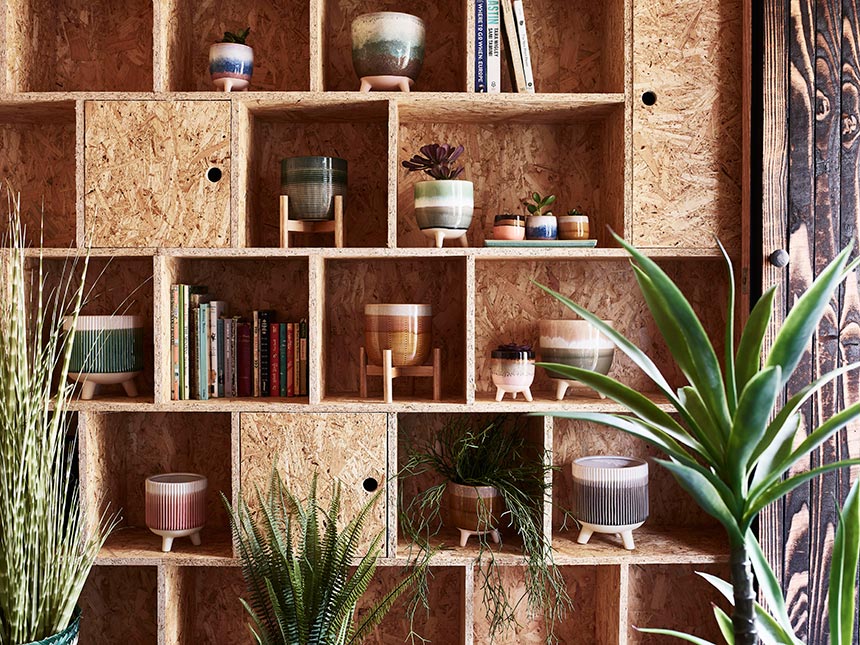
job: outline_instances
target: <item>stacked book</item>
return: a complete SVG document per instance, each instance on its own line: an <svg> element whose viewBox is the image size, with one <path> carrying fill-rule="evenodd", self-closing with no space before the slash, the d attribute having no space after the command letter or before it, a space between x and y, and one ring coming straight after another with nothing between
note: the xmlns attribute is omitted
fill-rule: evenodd
<svg viewBox="0 0 860 645"><path fill-rule="evenodd" d="M250 319L229 315L227 302L214 299L205 286L177 284L171 286L171 349L172 382L171 399L178 400L242 397L281 397L308 396L308 325L305 319L298 322L278 322L272 310L255 310Z"/></svg>
<svg viewBox="0 0 860 645"><path fill-rule="evenodd" d="M475 26L475 92L497 93L501 91L501 44L504 40L511 82L517 92L535 92L533 73L526 29L523 0L474 0Z"/></svg>

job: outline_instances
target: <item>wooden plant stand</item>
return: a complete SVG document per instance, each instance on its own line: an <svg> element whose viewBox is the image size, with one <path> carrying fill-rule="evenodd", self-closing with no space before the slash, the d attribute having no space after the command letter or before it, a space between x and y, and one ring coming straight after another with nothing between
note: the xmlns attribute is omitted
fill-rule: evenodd
<svg viewBox="0 0 860 645"><path fill-rule="evenodd" d="M326 221L312 221L290 220L288 208L289 195L280 195L280 248L289 248L289 233L334 233L334 242L335 248L344 248L343 199L341 195L334 196L334 220Z"/></svg>
<svg viewBox="0 0 860 645"><path fill-rule="evenodd" d="M368 364L365 347L360 347L360 398L367 398L367 376L383 376L383 384L384 402L393 403L393 379L401 376L424 377L433 377L433 401L441 401L441 348L433 348L433 361L431 365L425 365L406 367L394 367L392 361L392 351L388 349L383 350L383 366Z"/></svg>

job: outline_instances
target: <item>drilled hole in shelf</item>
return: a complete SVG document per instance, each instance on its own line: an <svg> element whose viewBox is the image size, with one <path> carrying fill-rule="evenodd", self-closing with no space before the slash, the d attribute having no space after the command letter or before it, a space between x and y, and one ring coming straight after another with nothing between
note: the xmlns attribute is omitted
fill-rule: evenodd
<svg viewBox="0 0 860 645"><path fill-rule="evenodd" d="M206 176L209 181L213 183L217 183L222 177L222 172L220 168L212 167L207 170Z"/></svg>
<svg viewBox="0 0 860 645"><path fill-rule="evenodd" d="M365 491L372 492L376 491L379 485L378 480L372 477L369 477L364 480L362 485Z"/></svg>
<svg viewBox="0 0 860 645"><path fill-rule="evenodd" d="M647 106L652 106L656 103L657 99L656 93L652 91L645 91L642 96L642 102Z"/></svg>

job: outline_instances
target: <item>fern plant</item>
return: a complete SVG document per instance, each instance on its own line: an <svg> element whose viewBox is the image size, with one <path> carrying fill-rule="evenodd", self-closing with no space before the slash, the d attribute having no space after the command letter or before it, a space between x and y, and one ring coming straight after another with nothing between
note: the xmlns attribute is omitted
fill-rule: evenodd
<svg viewBox="0 0 860 645"><path fill-rule="evenodd" d="M266 496L257 488L258 509L251 510L246 500L240 500L237 510L232 509L225 498L234 538L238 548L249 600L240 600L251 618L250 630L258 645L349 645L361 642L384 617L398 597L413 584L417 572L407 576L371 607L360 621L356 622L356 606L373 577L381 549L382 531L375 535L367 552L356 561L364 527L371 510L380 498L381 490L369 499L341 531L338 527L342 495L340 482L334 484L331 502L326 510L320 507L317 495L317 475L314 475L307 500L303 503L287 489L277 471L273 471Z"/></svg>

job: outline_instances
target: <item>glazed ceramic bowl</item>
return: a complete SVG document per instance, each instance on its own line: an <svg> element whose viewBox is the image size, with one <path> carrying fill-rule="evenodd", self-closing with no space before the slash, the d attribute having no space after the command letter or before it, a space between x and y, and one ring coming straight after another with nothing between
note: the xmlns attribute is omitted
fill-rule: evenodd
<svg viewBox="0 0 860 645"><path fill-rule="evenodd" d="M527 218L526 223L526 238L530 240L553 240L557 239L557 218L553 215L532 215Z"/></svg>
<svg viewBox="0 0 860 645"><path fill-rule="evenodd" d="M192 473L167 473L147 477L145 485L145 502L146 524L152 532L162 537L162 551L166 552L171 551L174 538L190 536L194 545L200 545L200 530L204 527L206 519L206 495L208 483L206 476Z"/></svg>
<svg viewBox="0 0 860 645"><path fill-rule="evenodd" d="M373 79L370 84L379 89L385 89L385 78L394 85L387 89L394 89L398 86L395 80L405 77L411 82L416 81L423 65L425 43L425 26L421 19L410 14L395 12L375 12L361 15L354 20L351 27L352 39L352 55L355 72L360 79Z"/></svg>
<svg viewBox="0 0 860 645"><path fill-rule="evenodd" d="M584 215L564 215L557 217L558 223L558 238L564 240L582 240L589 239L590 229L588 216Z"/></svg>
<svg viewBox="0 0 860 645"><path fill-rule="evenodd" d="M289 216L290 220L322 221L334 219L334 197L339 194L345 198L347 191L347 161L336 157L317 156L285 158L281 163L281 192L289 197Z"/></svg>
<svg viewBox="0 0 860 645"><path fill-rule="evenodd" d="M216 86L223 91L242 90L248 90L253 71L253 49L247 45L236 43L216 43L210 46L209 55L209 68L211 79Z"/></svg>
<svg viewBox="0 0 860 645"><path fill-rule="evenodd" d="M416 182L414 188L415 215L420 230L427 236L435 238L440 231L444 238L460 237L465 234L472 222L474 199L473 186L472 182L463 180L433 180Z"/></svg>
<svg viewBox="0 0 860 645"><path fill-rule="evenodd" d="M383 350L392 349L392 362L394 367L408 367L424 364L429 355L432 339L432 307L428 304L366 304L365 309L365 342L368 361L376 365L383 365Z"/></svg>
<svg viewBox="0 0 860 645"><path fill-rule="evenodd" d="M571 514L582 525L578 541L581 545L587 543L593 533L620 534L626 549L634 549L632 531L640 527L648 517L649 509L648 482L648 463L640 459L618 456L588 456L574 460L572 464L572 497Z"/></svg>
<svg viewBox="0 0 860 645"><path fill-rule="evenodd" d="M613 342L588 322L584 320L540 320L539 325L541 362L556 363L607 374L612 364L615 348ZM547 368L547 376L556 379L566 379L566 377ZM611 321L603 321L611 325Z"/></svg>
<svg viewBox="0 0 860 645"><path fill-rule="evenodd" d="M494 239L501 240L512 240L517 241L525 239L525 234L526 216L517 214L501 214L495 216L494 221L493 233Z"/></svg>
<svg viewBox="0 0 860 645"><path fill-rule="evenodd" d="M79 315L74 335L69 370L69 379L83 382L82 398L91 400L98 384L123 384L127 394L133 397L138 395L133 378L143 371L143 320L141 316L129 315ZM65 317L63 323L64 331L71 330L72 317Z"/></svg>

